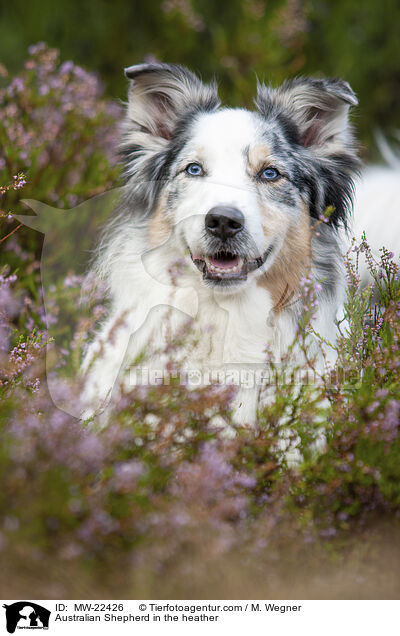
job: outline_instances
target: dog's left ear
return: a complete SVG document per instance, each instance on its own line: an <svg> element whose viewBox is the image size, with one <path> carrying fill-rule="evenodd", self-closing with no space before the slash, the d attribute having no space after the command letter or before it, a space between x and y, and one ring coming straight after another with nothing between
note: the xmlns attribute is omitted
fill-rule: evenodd
<svg viewBox="0 0 400 636"><path fill-rule="evenodd" d="M199 110L213 110L218 107L219 103L216 84L206 85L194 74L184 67L176 65L154 63L133 65L125 69L125 76L132 80L129 92L128 119L140 131L165 140L171 139L178 122L187 112Z"/></svg>
<svg viewBox="0 0 400 636"><path fill-rule="evenodd" d="M357 105L358 101L353 91L348 83L339 79L327 79L297 78L286 82L279 88L273 89L262 84L258 86L258 90L256 103L261 113L268 117L280 112L291 118L299 130L300 141L304 146L323 151L325 145L332 141L340 140L346 143L349 128L348 115L350 106Z"/></svg>

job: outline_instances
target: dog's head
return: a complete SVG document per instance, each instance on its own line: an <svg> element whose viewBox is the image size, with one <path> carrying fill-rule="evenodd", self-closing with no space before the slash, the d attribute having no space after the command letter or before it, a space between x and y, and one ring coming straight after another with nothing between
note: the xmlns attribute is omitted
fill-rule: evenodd
<svg viewBox="0 0 400 636"><path fill-rule="evenodd" d="M141 64L125 70L131 84L122 148L128 185L128 205L141 207L147 215L152 246L162 243L175 230L181 255L186 254L191 268L206 284L232 291L262 275L268 277L279 260L300 269L309 256L311 227L329 205L334 207L328 223L333 227L345 222L352 193L352 177L358 165L348 118L349 107L358 103L348 83L338 80L294 79L275 89L259 84L255 111L220 107L216 85L205 85L194 74L180 66L160 64Z"/></svg>

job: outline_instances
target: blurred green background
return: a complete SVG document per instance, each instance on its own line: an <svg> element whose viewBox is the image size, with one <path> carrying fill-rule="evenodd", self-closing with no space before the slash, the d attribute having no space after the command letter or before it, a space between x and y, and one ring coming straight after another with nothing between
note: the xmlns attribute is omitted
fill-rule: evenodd
<svg viewBox="0 0 400 636"><path fill-rule="evenodd" d="M89 69L97 71L105 85L106 94L116 98L125 98L126 84L122 71L122 67L151 58L188 65L207 79L216 75L220 83L222 98L233 105L250 105L253 96L256 76L277 83L288 77L299 74L339 76L349 81L360 98L360 108L354 118L362 141L373 149L373 130L379 128L389 135L400 127L400 0L267 0L231 0L227 3L208 0L112 0L28 0L0 1L0 60L12 74L21 70L29 45L41 40L60 50L62 60L71 59Z"/></svg>

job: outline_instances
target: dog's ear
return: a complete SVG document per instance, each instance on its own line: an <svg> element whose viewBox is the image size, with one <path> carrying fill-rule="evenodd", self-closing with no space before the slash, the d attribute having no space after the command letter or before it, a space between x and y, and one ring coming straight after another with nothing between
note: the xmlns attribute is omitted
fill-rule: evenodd
<svg viewBox="0 0 400 636"><path fill-rule="evenodd" d="M342 141L346 143L349 131L348 113L350 106L359 104L356 97L348 82L338 79L327 79L297 78L286 82L279 88L273 89L262 84L258 86L256 103L261 113L270 117L279 112L289 117L296 124L300 137L300 141L304 146L323 151L327 143L334 141Z"/></svg>
<svg viewBox="0 0 400 636"><path fill-rule="evenodd" d="M183 66L157 63L146 63L125 68L125 76L132 80L129 92L128 116L131 122L141 131L162 139L171 140L178 121L189 111L214 110L219 104L216 84L207 85L202 83L200 79Z"/></svg>

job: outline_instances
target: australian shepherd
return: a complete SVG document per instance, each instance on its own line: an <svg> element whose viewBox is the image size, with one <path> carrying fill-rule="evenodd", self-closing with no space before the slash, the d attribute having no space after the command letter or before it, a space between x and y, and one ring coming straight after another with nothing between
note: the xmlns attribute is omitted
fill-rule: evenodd
<svg viewBox="0 0 400 636"><path fill-rule="evenodd" d="M356 175L360 166L348 110L358 102L349 84L339 79L296 78L277 88L258 84L254 110L221 106L215 84L204 84L197 76L182 66L162 64L141 64L125 69L131 83L121 146L125 172L124 194L118 211L106 228L98 250L95 271L106 283L110 299L110 313L88 349L84 363L86 413L101 410L108 401L119 398L121 387L135 381L132 371L146 364L148 369L159 371L166 365L168 346L191 319L191 337L184 342L181 366L203 373L212 369L254 368L265 364L267 349L279 359L296 339L301 312L300 292L305 280L315 284L317 299L312 326L325 342L335 342L337 311L343 306L344 288L342 228L347 227ZM236 422L255 423L260 390L258 385L240 388L234 405ZM328 345L325 358L329 358L333 351Z"/></svg>

